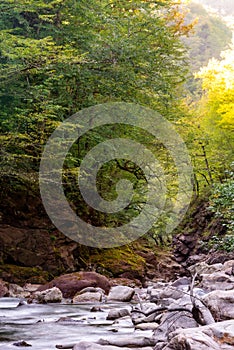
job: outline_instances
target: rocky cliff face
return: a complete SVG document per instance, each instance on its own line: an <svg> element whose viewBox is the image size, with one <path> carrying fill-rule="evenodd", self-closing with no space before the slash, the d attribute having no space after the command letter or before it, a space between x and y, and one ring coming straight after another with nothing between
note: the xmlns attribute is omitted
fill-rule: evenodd
<svg viewBox="0 0 234 350"><path fill-rule="evenodd" d="M0 202L0 277L9 282L22 284L26 282L43 283L61 274L82 270L91 271L96 271L109 277L113 277L136 280L141 283L144 283L145 278L153 278L158 276L159 278L170 279L179 274L180 266L174 262L169 253L158 248L155 244L151 243L146 239L141 239L128 246L112 249L96 249L83 246L71 240L57 230L51 223L44 210L37 190L33 191L31 187L17 179L12 180L7 178L3 181ZM167 269L169 265L172 269Z"/></svg>
<svg viewBox="0 0 234 350"><path fill-rule="evenodd" d="M12 183L8 177L2 183L0 203L0 277L9 282L22 284L26 282L43 283L59 275L81 270L98 272L109 277L135 280L142 285L146 279L156 279L168 280L176 278L179 274L184 272L181 264L185 266L191 256L202 253L199 243L201 239L209 239L210 235L216 233L223 234L224 230L222 225L212 217L211 213L207 209L207 204L202 202L192 210L185 222L179 229L181 233L174 238L174 251L175 261L170 250L158 247L147 239L140 239L128 246L111 249L96 249L83 246L71 240L57 230L46 215L37 190L33 191L31 187L17 179Z"/></svg>
<svg viewBox="0 0 234 350"><path fill-rule="evenodd" d="M234 253L220 252L209 250L209 244L207 244L213 236L223 237L226 232L226 228L219 219L215 217L213 213L208 209L209 203L204 200L198 201L191 207L190 211L184 221L177 230L181 232L173 237L173 253L176 261L183 266L187 267L197 262L202 260L210 263L214 263L218 262L223 263L228 260L234 258Z"/></svg>

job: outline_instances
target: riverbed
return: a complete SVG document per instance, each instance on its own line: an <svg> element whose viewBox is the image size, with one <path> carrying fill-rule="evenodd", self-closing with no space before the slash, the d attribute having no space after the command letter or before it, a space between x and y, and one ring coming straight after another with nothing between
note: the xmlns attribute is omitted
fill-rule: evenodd
<svg viewBox="0 0 234 350"><path fill-rule="evenodd" d="M75 343L82 340L94 342L101 338L107 339L114 336L125 335L141 335L148 336L152 335L152 331L143 331L135 330L132 324L127 320L121 323L106 320L107 315L109 310L115 308L126 308L131 309L131 304L127 303L103 304L98 305L104 311L91 312L92 304L47 304L43 305L39 304L27 304L18 306L20 300L16 298L0 298L0 350L15 349L19 348L12 344L22 340L33 346L30 347L21 347L21 349L44 350L53 350L57 344ZM76 321L69 322L70 319L60 320L65 317Z"/></svg>

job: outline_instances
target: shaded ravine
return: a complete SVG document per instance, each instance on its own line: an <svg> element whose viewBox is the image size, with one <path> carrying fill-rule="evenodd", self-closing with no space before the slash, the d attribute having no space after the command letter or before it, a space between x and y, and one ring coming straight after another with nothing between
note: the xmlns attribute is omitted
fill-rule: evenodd
<svg viewBox="0 0 234 350"><path fill-rule="evenodd" d="M82 340L94 342L103 337L107 339L111 337L115 334L117 336L126 334L151 336L153 331L144 331L134 330L133 325L127 322L123 325L113 324L113 321L107 321L106 318L109 310L123 307L131 310L131 305L126 303L110 304L99 304L103 312L89 312L93 304L74 305L70 304L48 304L44 305L34 304L28 304L17 307L20 299L12 298L0 298L0 350L15 349L19 348L12 344L21 340L23 340L32 345L26 349L39 350L53 350L57 344L75 343ZM56 322L63 317L68 317L78 322ZM23 350L27 347L21 347Z"/></svg>

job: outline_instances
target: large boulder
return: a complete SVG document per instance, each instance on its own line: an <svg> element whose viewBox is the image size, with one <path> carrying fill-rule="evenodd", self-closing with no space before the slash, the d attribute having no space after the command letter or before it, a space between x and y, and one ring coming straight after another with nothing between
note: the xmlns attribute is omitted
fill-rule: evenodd
<svg viewBox="0 0 234 350"><path fill-rule="evenodd" d="M227 321L215 323L214 324L197 328L187 329L179 329L169 335L167 342L163 348L155 347L155 350L159 349L168 350L178 350L176 349L185 350L189 349L196 350L232 350L234 345L234 320L230 321Z"/></svg>
<svg viewBox="0 0 234 350"><path fill-rule="evenodd" d="M213 291L207 294L202 298L207 307L209 308L213 316L216 320L217 321L230 319L234 319L234 290L223 291L217 290L218 291Z"/></svg>
<svg viewBox="0 0 234 350"><path fill-rule="evenodd" d="M126 286L115 286L113 287L112 287L108 296L107 301L118 301L127 302L131 301L132 298L135 292L133 288Z"/></svg>
<svg viewBox="0 0 234 350"><path fill-rule="evenodd" d="M204 289L208 291L221 290L234 290L234 276L226 274L226 273L222 271L218 271L210 274L203 274L201 275L202 279L200 286Z"/></svg>
<svg viewBox="0 0 234 350"><path fill-rule="evenodd" d="M38 291L42 291L50 288L55 287L59 288L62 292L64 298L73 298L78 292L87 287L99 287L103 289L107 294L110 289L110 283L106 277L94 272L76 272L70 274L62 275L56 278L42 286L38 288Z"/></svg>
<svg viewBox="0 0 234 350"><path fill-rule="evenodd" d="M218 263L210 265L203 261L204 262L199 262L194 265L190 266L188 269L192 274L197 273L198 275L205 274L211 274L220 271L222 271L223 267L224 266L220 263Z"/></svg>
<svg viewBox="0 0 234 350"><path fill-rule="evenodd" d="M156 340L156 344L157 344L155 349L158 350L164 349L164 347L168 340L169 335L173 332L178 329L186 329L193 328L193 329L198 326L197 322L193 319L191 313L182 311L180 312L174 311L176 312L169 312L164 315L161 320L161 322L157 329L155 330L154 335L154 339Z"/></svg>

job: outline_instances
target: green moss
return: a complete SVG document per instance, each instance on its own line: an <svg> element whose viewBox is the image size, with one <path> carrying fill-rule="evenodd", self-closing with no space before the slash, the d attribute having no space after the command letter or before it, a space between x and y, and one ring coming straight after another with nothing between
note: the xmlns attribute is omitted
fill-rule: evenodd
<svg viewBox="0 0 234 350"><path fill-rule="evenodd" d="M14 265L6 264L2 264L4 265L0 265L0 274L4 280L5 280L11 283L16 283L22 285L26 283L31 283L42 284L50 280L53 276L52 276L46 271L45 271L38 267L21 267Z"/></svg>
<svg viewBox="0 0 234 350"><path fill-rule="evenodd" d="M144 273L145 261L142 257L135 253L133 249L128 246L123 247L110 249L104 249L95 254L90 257L91 264L97 265L109 271L114 275L118 275L125 272L130 271L138 271L140 275Z"/></svg>

